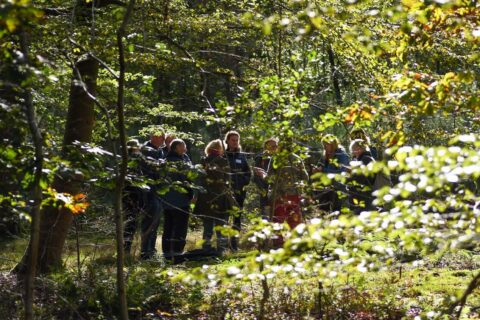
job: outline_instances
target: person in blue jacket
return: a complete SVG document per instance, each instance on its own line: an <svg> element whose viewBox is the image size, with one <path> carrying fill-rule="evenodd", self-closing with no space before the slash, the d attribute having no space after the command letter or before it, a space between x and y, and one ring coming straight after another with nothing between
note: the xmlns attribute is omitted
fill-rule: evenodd
<svg viewBox="0 0 480 320"><path fill-rule="evenodd" d="M170 150L166 157L166 175L165 179L168 184L168 190L162 197L162 201L164 209L164 222L162 240L162 249L164 256L168 258L177 255L182 254L185 247L190 212L190 204L193 200L194 194L191 184L189 172L193 170L192 164L187 154L187 148L185 142L180 139L174 139L170 145Z"/></svg>
<svg viewBox="0 0 480 320"><path fill-rule="evenodd" d="M351 209L358 214L362 211L367 210L373 210L374 208L372 204L373 198L372 194L375 177L374 175L367 175L360 172L356 172L349 177L349 200ZM354 162L355 161L360 165L366 166L370 163L375 161L369 149L368 144L364 139L356 139L351 142L350 149Z"/></svg>
<svg viewBox="0 0 480 320"><path fill-rule="evenodd" d="M249 165L245 154L241 152L240 135L237 131L230 131L225 134L226 153L226 157L230 165L232 188L234 192L234 196L240 210L242 209L246 196L245 186L250 183L251 173ZM233 221L233 228L240 232L241 228L241 211L238 211L235 215ZM231 237L231 248L234 252L238 250L238 237Z"/></svg>
<svg viewBox="0 0 480 320"><path fill-rule="evenodd" d="M317 167L313 169L313 173L320 172L330 174L339 174L348 170L350 163L350 159L344 148L340 144L339 140L335 135L327 134L321 139L324 150L323 160ZM339 183L334 181L334 183L330 186L321 190L314 191L314 196L318 203L319 208L326 211L336 211L341 209L341 202L337 193L337 191L345 191L345 186Z"/></svg>

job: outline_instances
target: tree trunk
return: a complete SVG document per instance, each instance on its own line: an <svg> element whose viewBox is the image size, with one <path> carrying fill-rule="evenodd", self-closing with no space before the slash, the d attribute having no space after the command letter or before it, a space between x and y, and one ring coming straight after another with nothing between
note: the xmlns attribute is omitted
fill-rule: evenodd
<svg viewBox="0 0 480 320"><path fill-rule="evenodd" d="M335 66L334 52L331 44L327 44L327 51L331 69L331 73L334 90L335 96L336 101L337 105L341 106L343 104L342 99L338 76L338 73L336 65Z"/></svg>
<svg viewBox="0 0 480 320"><path fill-rule="evenodd" d="M29 320L34 318L34 313L33 309L34 301L34 293L36 270L38 255L39 241L40 211L42 200L42 190L40 184L42 175L43 161L43 141L41 133L37 123L32 96L29 88L23 88L24 103L25 105L24 109L35 149L34 176L33 188L31 197L33 204L30 213L32 220L30 234L30 251L31 253L27 271L24 278L25 286L24 307L25 305L25 319ZM22 30L20 36L21 48L24 58L25 70L29 70L30 63L26 31ZM31 73L28 71L20 78L24 80L31 78Z"/></svg>
<svg viewBox="0 0 480 320"><path fill-rule="evenodd" d="M52 186L57 192L68 193L74 195L79 193L83 176L75 172L76 163L77 159L69 155L69 148L74 141L85 142L90 142L94 123L94 101L90 98L89 94L94 96L96 91L96 81L98 73L98 62L92 58L86 57L76 62L74 74L70 90L69 106L63 144L63 157L71 162L72 170L67 173L59 172L54 179ZM45 273L62 266L62 253L64 245L73 217L72 213L67 208L56 206L46 206L41 210L42 219L40 226L40 233L38 267L38 273ZM30 252L28 249L20 262L13 271L19 274L24 274L27 269L27 265L30 260ZM81 75L80 79L77 74Z"/></svg>
<svg viewBox="0 0 480 320"><path fill-rule="evenodd" d="M120 140L122 161L120 167L117 171L115 193L114 197L115 199L114 205L116 229L117 263L117 290L120 307L120 319L124 320L128 320L128 308L127 304L125 283L123 270L124 264L124 254L123 219L122 200L125 178L127 172L128 158L127 151L124 112L125 66L123 38L125 35L126 27L133 12L135 0L130 0L121 25L117 31L117 45L119 52L119 67L120 73L118 83L117 110L118 120L118 128Z"/></svg>

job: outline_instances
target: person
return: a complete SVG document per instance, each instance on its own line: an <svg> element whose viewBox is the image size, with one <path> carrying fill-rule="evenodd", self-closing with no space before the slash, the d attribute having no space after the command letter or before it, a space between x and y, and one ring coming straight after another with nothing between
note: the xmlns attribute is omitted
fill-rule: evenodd
<svg viewBox="0 0 480 320"><path fill-rule="evenodd" d="M370 139L363 128L354 128L350 133L350 138L352 141L356 139L362 139L366 143L370 150L370 152L374 160L378 160L378 152L377 148L371 145L371 141Z"/></svg>
<svg viewBox="0 0 480 320"><path fill-rule="evenodd" d="M253 180L260 190L260 204L262 216L264 219L268 218L268 209L269 205L268 192L270 184L268 182L265 178L271 164L272 155L275 153L278 147L278 140L274 138L268 138L263 144L263 152L255 156L254 161L254 175Z"/></svg>
<svg viewBox="0 0 480 320"><path fill-rule="evenodd" d="M125 216L124 231L124 250L127 255L130 253L133 240L136 229L137 221L144 211L146 203L146 199L145 196L148 191L136 185L135 182L139 182L142 176L142 165L140 162L144 160L141 152L140 151L140 145L138 140L132 139L127 142L127 150L129 158L129 164L126 179L126 185L124 189L124 194L122 200L123 208Z"/></svg>
<svg viewBox="0 0 480 320"><path fill-rule="evenodd" d="M167 155L170 150L170 145L173 140L177 138L176 134L172 132L170 132L166 134L164 143L164 147L162 148L165 155Z"/></svg>
<svg viewBox="0 0 480 320"><path fill-rule="evenodd" d="M343 172L347 172L350 160L348 155L336 136L331 134L327 134L321 140L324 150L323 160L313 169L313 173L320 172L330 174L330 173L339 174ZM319 204L319 208L328 211L337 211L341 209L341 202L337 192L344 190L343 186L337 182L335 182L330 186L321 190L314 190L314 197Z"/></svg>
<svg viewBox="0 0 480 320"><path fill-rule="evenodd" d="M216 250L214 251L211 242L215 227L228 224L229 212L236 203L231 189L230 168L228 161L223 157L224 153L224 148L221 139L209 141L205 149L205 156L202 160L202 166L205 171L205 175L200 180L200 184L206 191L199 194L194 211L194 215L201 217L203 221L203 243L202 247L205 252L215 252L221 255L228 246L228 240L218 229L216 232Z"/></svg>
<svg viewBox="0 0 480 320"><path fill-rule="evenodd" d="M163 209L161 203L160 199L157 193L158 185L158 180L163 176L162 169L165 157L162 147L164 146L165 136L164 131L160 129L150 133L150 139L142 145L141 152L149 165L143 167L143 175L148 179L149 190L146 195L146 206L144 216L141 225L142 234L141 253L141 259L146 260L153 258L157 251L156 246L157 235Z"/></svg>
<svg viewBox="0 0 480 320"><path fill-rule="evenodd" d="M150 135L150 139L142 145L142 152L145 156L156 160L163 159L167 156L163 148L165 147L165 134L163 130L159 129L160 130L153 131Z"/></svg>
<svg viewBox="0 0 480 320"><path fill-rule="evenodd" d="M188 171L192 170L192 164L188 156L186 155L187 149L185 142L180 139L174 139L171 143L169 152L166 157L166 179L169 184L169 189L162 197L162 201L164 209L164 223L162 239L162 250L165 257L170 258L174 256L182 254L185 247L188 228L189 215L190 205L194 197L194 193L190 185L189 176L190 176Z"/></svg>
<svg viewBox="0 0 480 320"><path fill-rule="evenodd" d="M272 179L271 197L272 199L272 210L270 214L271 221L279 223L287 222L291 229L295 228L302 221L301 206L301 201L304 197L304 188L307 184L309 177L303 161L300 156L293 152L293 146L292 142L282 142L273 164L271 165L266 175ZM280 237L274 240L274 245L277 246L283 244L283 238Z"/></svg>
<svg viewBox="0 0 480 320"><path fill-rule="evenodd" d="M225 136L225 143L227 146L226 153L226 157L229 163L231 174L232 185L236 202L238 205L239 211L234 215L233 224L233 228L239 232L241 231L241 212L246 196L245 186L250 183L251 173L245 154L241 152L240 135L237 131L228 131ZM233 251L238 251L238 237L231 237L231 247Z"/></svg>
<svg viewBox="0 0 480 320"><path fill-rule="evenodd" d="M354 172L348 180L349 186L348 188L349 192L349 203L354 212L358 214L364 210L372 210L372 200L373 202L372 192L375 179L374 175L369 176L359 172ZM372 162L375 162L369 149L366 141L362 139L354 139L350 145L350 150L353 160L358 162L358 164L365 166Z"/></svg>

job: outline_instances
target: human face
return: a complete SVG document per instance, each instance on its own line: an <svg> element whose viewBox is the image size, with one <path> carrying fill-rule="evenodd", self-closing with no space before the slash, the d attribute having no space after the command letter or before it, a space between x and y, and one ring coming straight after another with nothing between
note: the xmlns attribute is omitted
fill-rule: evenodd
<svg viewBox="0 0 480 320"><path fill-rule="evenodd" d="M179 155L181 156L185 154L186 154L187 150L187 148L185 144L181 143L177 145L176 148L175 152Z"/></svg>
<svg viewBox="0 0 480 320"><path fill-rule="evenodd" d="M230 150L237 150L239 148L239 144L240 138L238 135L231 135L226 142L227 142L228 148Z"/></svg>
<svg viewBox="0 0 480 320"><path fill-rule="evenodd" d="M165 135L152 135L150 141L156 148L158 148L164 145L165 139Z"/></svg>
<svg viewBox="0 0 480 320"><path fill-rule="evenodd" d="M358 146L354 146L351 151L352 154L354 158L358 159L363 153L364 152L364 148L363 150L362 148Z"/></svg>
<svg viewBox="0 0 480 320"><path fill-rule="evenodd" d="M325 154L329 157L333 156L336 150L335 149L335 145L330 143L324 143Z"/></svg>

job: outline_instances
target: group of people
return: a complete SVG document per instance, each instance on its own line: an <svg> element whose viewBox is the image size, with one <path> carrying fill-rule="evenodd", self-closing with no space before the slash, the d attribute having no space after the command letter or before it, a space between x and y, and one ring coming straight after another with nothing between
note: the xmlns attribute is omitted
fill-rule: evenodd
<svg viewBox="0 0 480 320"><path fill-rule="evenodd" d="M350 172L350 157L334 135L327 135L322 138L324 152L322 161L307 169L302 158L294 153L293 141L279 141L274 138L266 139L262 153L255 157L252 171L246 153L242 152L239 132L228 131L224 138L210 141L204 151L204 155L199 166L193 166L187 152L186 143L173 135L159 131L151 134L150 140L142 145L136 140L130 140L127 144L131 164L124 196L125 225L124 246L126 253L130 253L137 222L141 218L141 259L151 259L156 253L157 230L163 214L162 252L168 258L182 254L185 247L190 215L196 215L203 220L203 251L221 254L228 249L238 251L238 235L229 238L220 230L232 220L232 229L241 232L241 214L246 196L246 188L252 177L260 192L260 205L263 218L276 222L287 222L292 229L302 221L302 204L307 200L305 195L311 175L318 172L329 173ZM356 173L350 176L349 201L354 211L371 208L371 195L372 177ZM362 128L352 132L350 150L353 159L366 165L376 159L376 150L370 147L368 138ZM345 188L332 186L313 193L309 198L317 201L323 210L338 210L341 205L337 193ZM216 237L216 245L211 244L214 233ZM274 240L277 245L282 243L282 238Z"/></svg>
<svg viewBox="0 0 480 320"><path fill-rule="evenodd" d="M163 215L162 251L164 256L169 258L183 253L185 246L190 214L194 214L202 218L204 227L203 238L203 249L207 251L214 250L219 253L227 249L238 250L238 237L231 237L230 242L220 231L216 232L217 243L214 249L211 242L216 226L227 225L231 214L233 218L233 228L240 231L241 225L241 210L246 197L245 186L250 182L251 172L245 154L241 153L240 136L236 131L227 132L224 142L219 139L211 141L206 146L200 167L193 166L187 152L186 142L172 135L159 131L151 134L150 140L142 145L136 140L130 140L127 144L130 163L123 203L125 213L124 246L126 254L130 253L137 223L141 218L141 259L151 259L156 253L157 230ZM196 209L191 212L192 203Z"/></svg>

